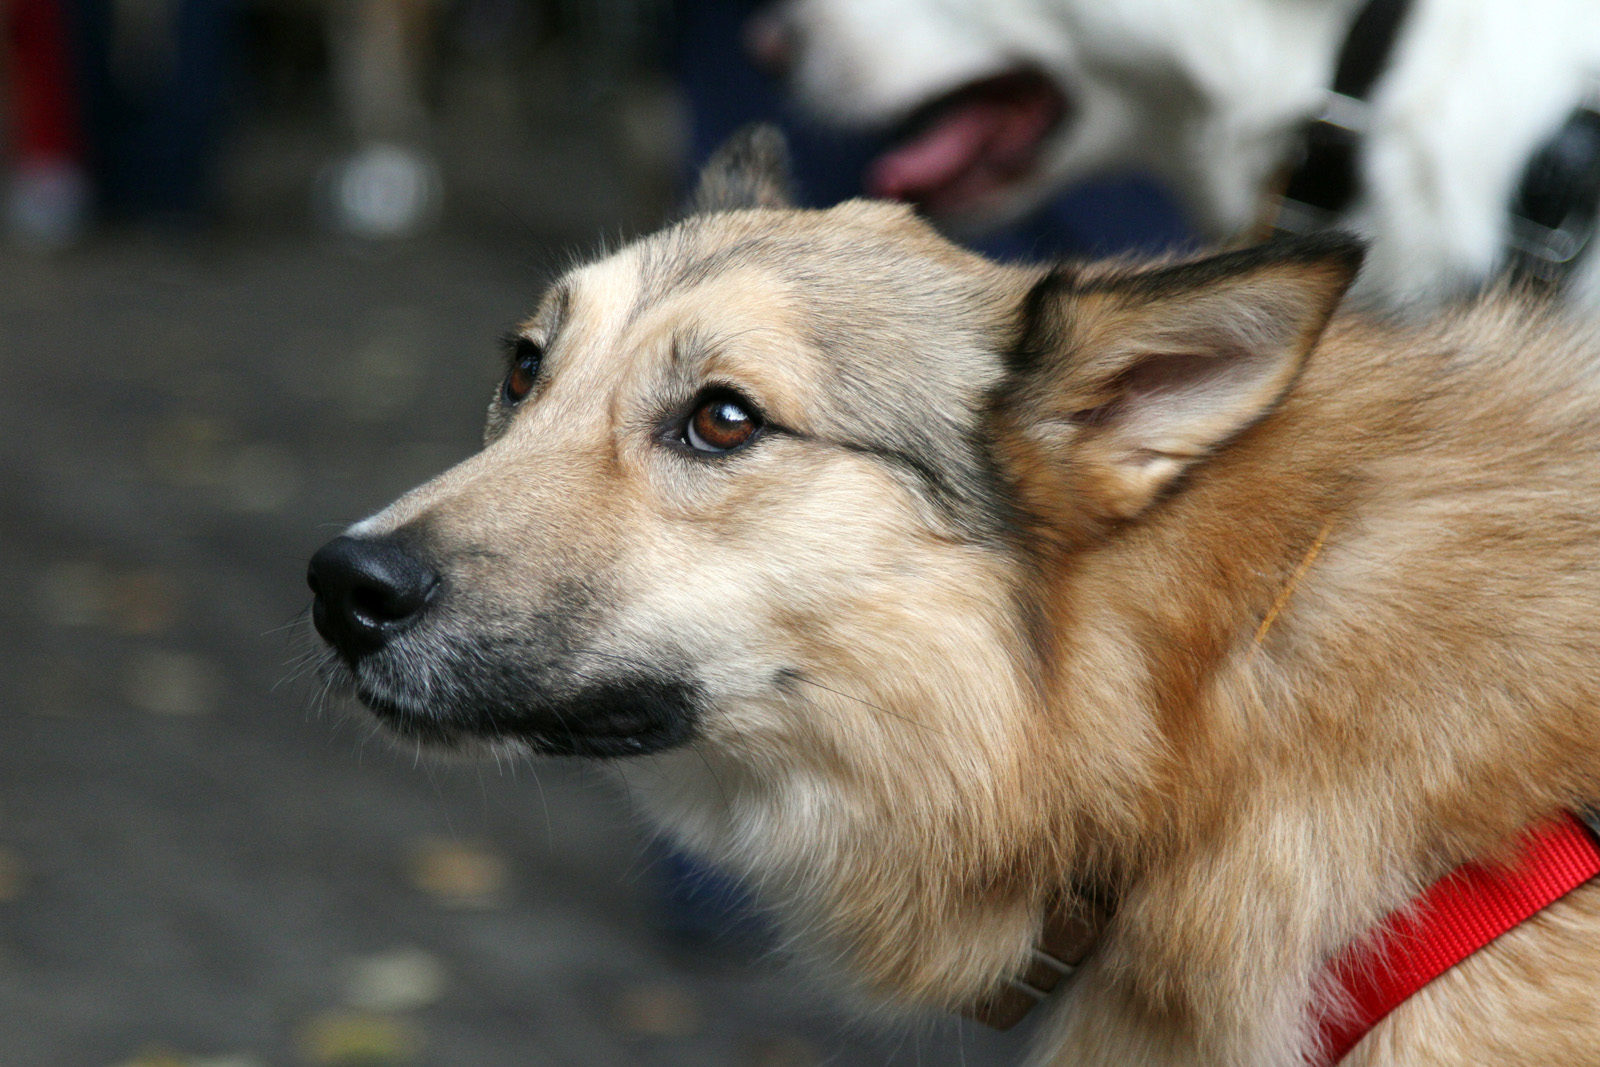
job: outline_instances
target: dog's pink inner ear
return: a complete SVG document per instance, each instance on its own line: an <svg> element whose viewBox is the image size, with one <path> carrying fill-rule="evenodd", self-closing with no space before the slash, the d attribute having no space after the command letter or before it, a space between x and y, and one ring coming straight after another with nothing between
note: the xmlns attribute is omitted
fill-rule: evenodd
<svg viewBox="0 0 1600 1067"><path fill-rule="evenodd" d="M1115 381L1115 399L1094 409L1079 447L1081 458L1099 473L1094 482L1107 512L1127 519L1141 512L1178 477L1274 408L1298 369L1299 361L1288 348L1276 349L1277 360L1239 350L1201 349L1179 352L1154 352L1141 356Z"/></svg>
<svg viewBox="0 0 1600 1067"><path fill-rule="evenodd" d="M1289 246L1287 254L1237 253L1076 288L1062 285L1047 298L1058 306L1035 310L1050 319L1039 331L1058 351L1037 351L1019 393L1035 439L1056 437L1049 450L1073 464L1079 490L1091 496L1098 512L1129 519L1146 509L1189 470L1273 411L1291 387L1359 263L1359 247L1346 241L1319 252L1316 246Z"/></svg>
<svg viewBox="0 0 1600 1067"><path fill-rule="evenodd" d="M793 206L788 144L781 131L772 125L756 124L738 130L713 153L702 170L692 204L693 214L756 208L787 208Z"/></svg>

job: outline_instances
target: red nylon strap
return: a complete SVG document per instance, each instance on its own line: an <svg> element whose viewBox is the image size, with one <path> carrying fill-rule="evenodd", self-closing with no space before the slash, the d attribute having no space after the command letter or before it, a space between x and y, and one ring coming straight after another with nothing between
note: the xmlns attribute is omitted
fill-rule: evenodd
<svg viewBox="0 0 1600 1067"><path fill-rule="evenodd" d="M1516 862L1504 868L1465 864L1423 893L1411 908L1392 914L1369 936L1349 947L1329 964L1330 977L1343 990L1353 1011L1324 1019L1321 1030L1321 1058L1312 1062L1328 1067L1339 1062L1374 1025L1427 983L1499 936L1600 873L1600 847L1586 826L1571 814L1564 814L1550 824L1530 832L1520 845Z"/></svg>

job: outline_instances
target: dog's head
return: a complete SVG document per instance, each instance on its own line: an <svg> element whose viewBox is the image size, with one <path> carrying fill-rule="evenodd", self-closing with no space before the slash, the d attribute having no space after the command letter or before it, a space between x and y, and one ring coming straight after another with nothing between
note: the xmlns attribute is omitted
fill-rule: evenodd
<svg viewBox="0 0 1600 1067"><path fill-rule="evenodd" d="M1292 149L1299 125L1319 107L1332 46L1351 15L1347 1L1314 5L1105 2L1101 0L925 0L909 3L878 0L777 0L751 22L751 51L783 74L797 99L822 120L847 127L885 131L891 142L864 176L870 194L909 200L961 229L980 229L1015 219L1071 184L1110 170L1137 168L1164 176L1191 207L1196 224L1219 238L1241 231L1258 215L1267 182Z"/></svg>
<svg viewBox="0 0 1600 1067"><path fill-rule="evenodd" d="M993 355L1009 346L1014 309L1001 302L1022 283L1011 273L945 243L902 206L856 202L826 213L783 210L782 142L763 132L730 148L705 175L698 211L672 228L562 276L509 341L509 369L491 405L483 451L323 547L311 564L316 627L339 653L339 675L394 729L438 741L516 741L542 752L621 757L713 737L758 749L772 733L809 727L777 715L842 685L840 663L864 674L883 655L879 634L896 641L949 625L936 646L965 656L973 639L957 601L993 599L1004 555L994 549L1013 525L1001 479L979 433L978 420L1002 370Z"/></svg>
<svg viewBox="0 0 1600 1067"><path fill-rule="evenodd" d="M317 627L337 652L333 671L397 732L444 743L488 742L549 754L618 757L679 750L693 755L663 799L683 833L755 867L783 848L795 884L904 851L945 857L948 876L996 894L995 868L1041 837L1038 789L1076 789L1087 805L1122 806L1146 774L1131 764L1150 752L1148 717L1099 693L1051 691L1063 631L1093 612L1060 601L1059 575L1163 506L1190 472L1272 410L1288 387L1354 267L1353 246L1332 241L1139 271L1000 267L950 245L902 206L854 201L824 212L785 208L774 137L759 133L726 149L704 176L698 212L677 225L564 275L513 338L482 451L327 544L310 564ZM690 788L698 764L715 780Z"/></svg>
<svg viewBox="0 0 1600 1067"><path fill-rule="evenodd" d="M932 3L911 5L833 0L785 0L770 5L749 22L747 36L753 56L784 79L802 105L825 121L846 127L889 132L893 143L873 162L863 180L870 195L910 201L954 224L980 226L1004 220L1038 204L1066 176L1100 165L1105 148L1120 146L1135 133L1119 99L1086 75L1076 46L1057 11L1023 4Z"/></svg>

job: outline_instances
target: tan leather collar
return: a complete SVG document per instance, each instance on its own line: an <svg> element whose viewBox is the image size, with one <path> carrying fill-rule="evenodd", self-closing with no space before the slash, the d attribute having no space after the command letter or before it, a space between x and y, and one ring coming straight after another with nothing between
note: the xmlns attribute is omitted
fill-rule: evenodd
<svg viewBox="0 0 1600 1067"><path fill-rule="evenodd" d="M992 994L965 1011L964 1015L994 1029L1005 1030L1019 1022L1077 969L1092 951L1110 917L1110 908L1092 897L1080 893L1062 898L1047 911L1041 933L1025 966Z"/></svg>

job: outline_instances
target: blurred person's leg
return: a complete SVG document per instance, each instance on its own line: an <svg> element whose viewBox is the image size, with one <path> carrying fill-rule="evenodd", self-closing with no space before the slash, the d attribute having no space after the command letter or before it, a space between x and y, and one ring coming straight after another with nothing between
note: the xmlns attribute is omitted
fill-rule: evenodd
<svg viewBox="0 0 1600 1067"><path fill-rule="evenodd" d="M757 121L774 122L783 128L790 142L799 196L806 206L826 206L861 194L861 174L879 147L878 138L833 130L811 120L790 105L775 79L757 69L746 53L743 42L744 24L760 4L755 0L682 0L678 5L676 75L688 105L690 124L689 153L683 176L686 187L703 162L728 135L745 124Z"/></svg>
<svg viewBox="0 0 1600 1067"><path fill-rule="evenodd" d="M238 0L178 0L173 29L175 46L170 75L159 88L149 133L159 152L149 171L166 179L147 193L147 209L154 214L179 219L208 216L217 206L216 163L238 89L237 41L236 36Z"/></svg>
<svg viewBox="0 0 1600 1067"><path fill-rule="evenodd" d="M215 159L234 93L237 0L162 0L142 5L115 4L107 0L72 0L79 47L79 67L94 170L107 214L117 219L148 219L186 227L202 221L215 206Z"/></svg>
<svg viewBox="0 0 1600 1067"><path fill-rule="evenodd" d="M437 213L442 185L438 168L427 148L429 122L421 88L432 21L439 5L432 0L346 0L329 14L329 36L338 106L356 146L349 155L326 170L319 184L319 208L332 227L368 239L406 237L426 227Z"/></svg>
<svg viewBox="0 0 1600 1067"><path fill-rule="evenodd" d="M76 241L86 229L91 208L92 190L84 160L84 146L67 15L60 0L13 0L4 14L10 83L12 145L11 172L5 208L7 231L18 241L41 247L61 247Z"/></svg>

